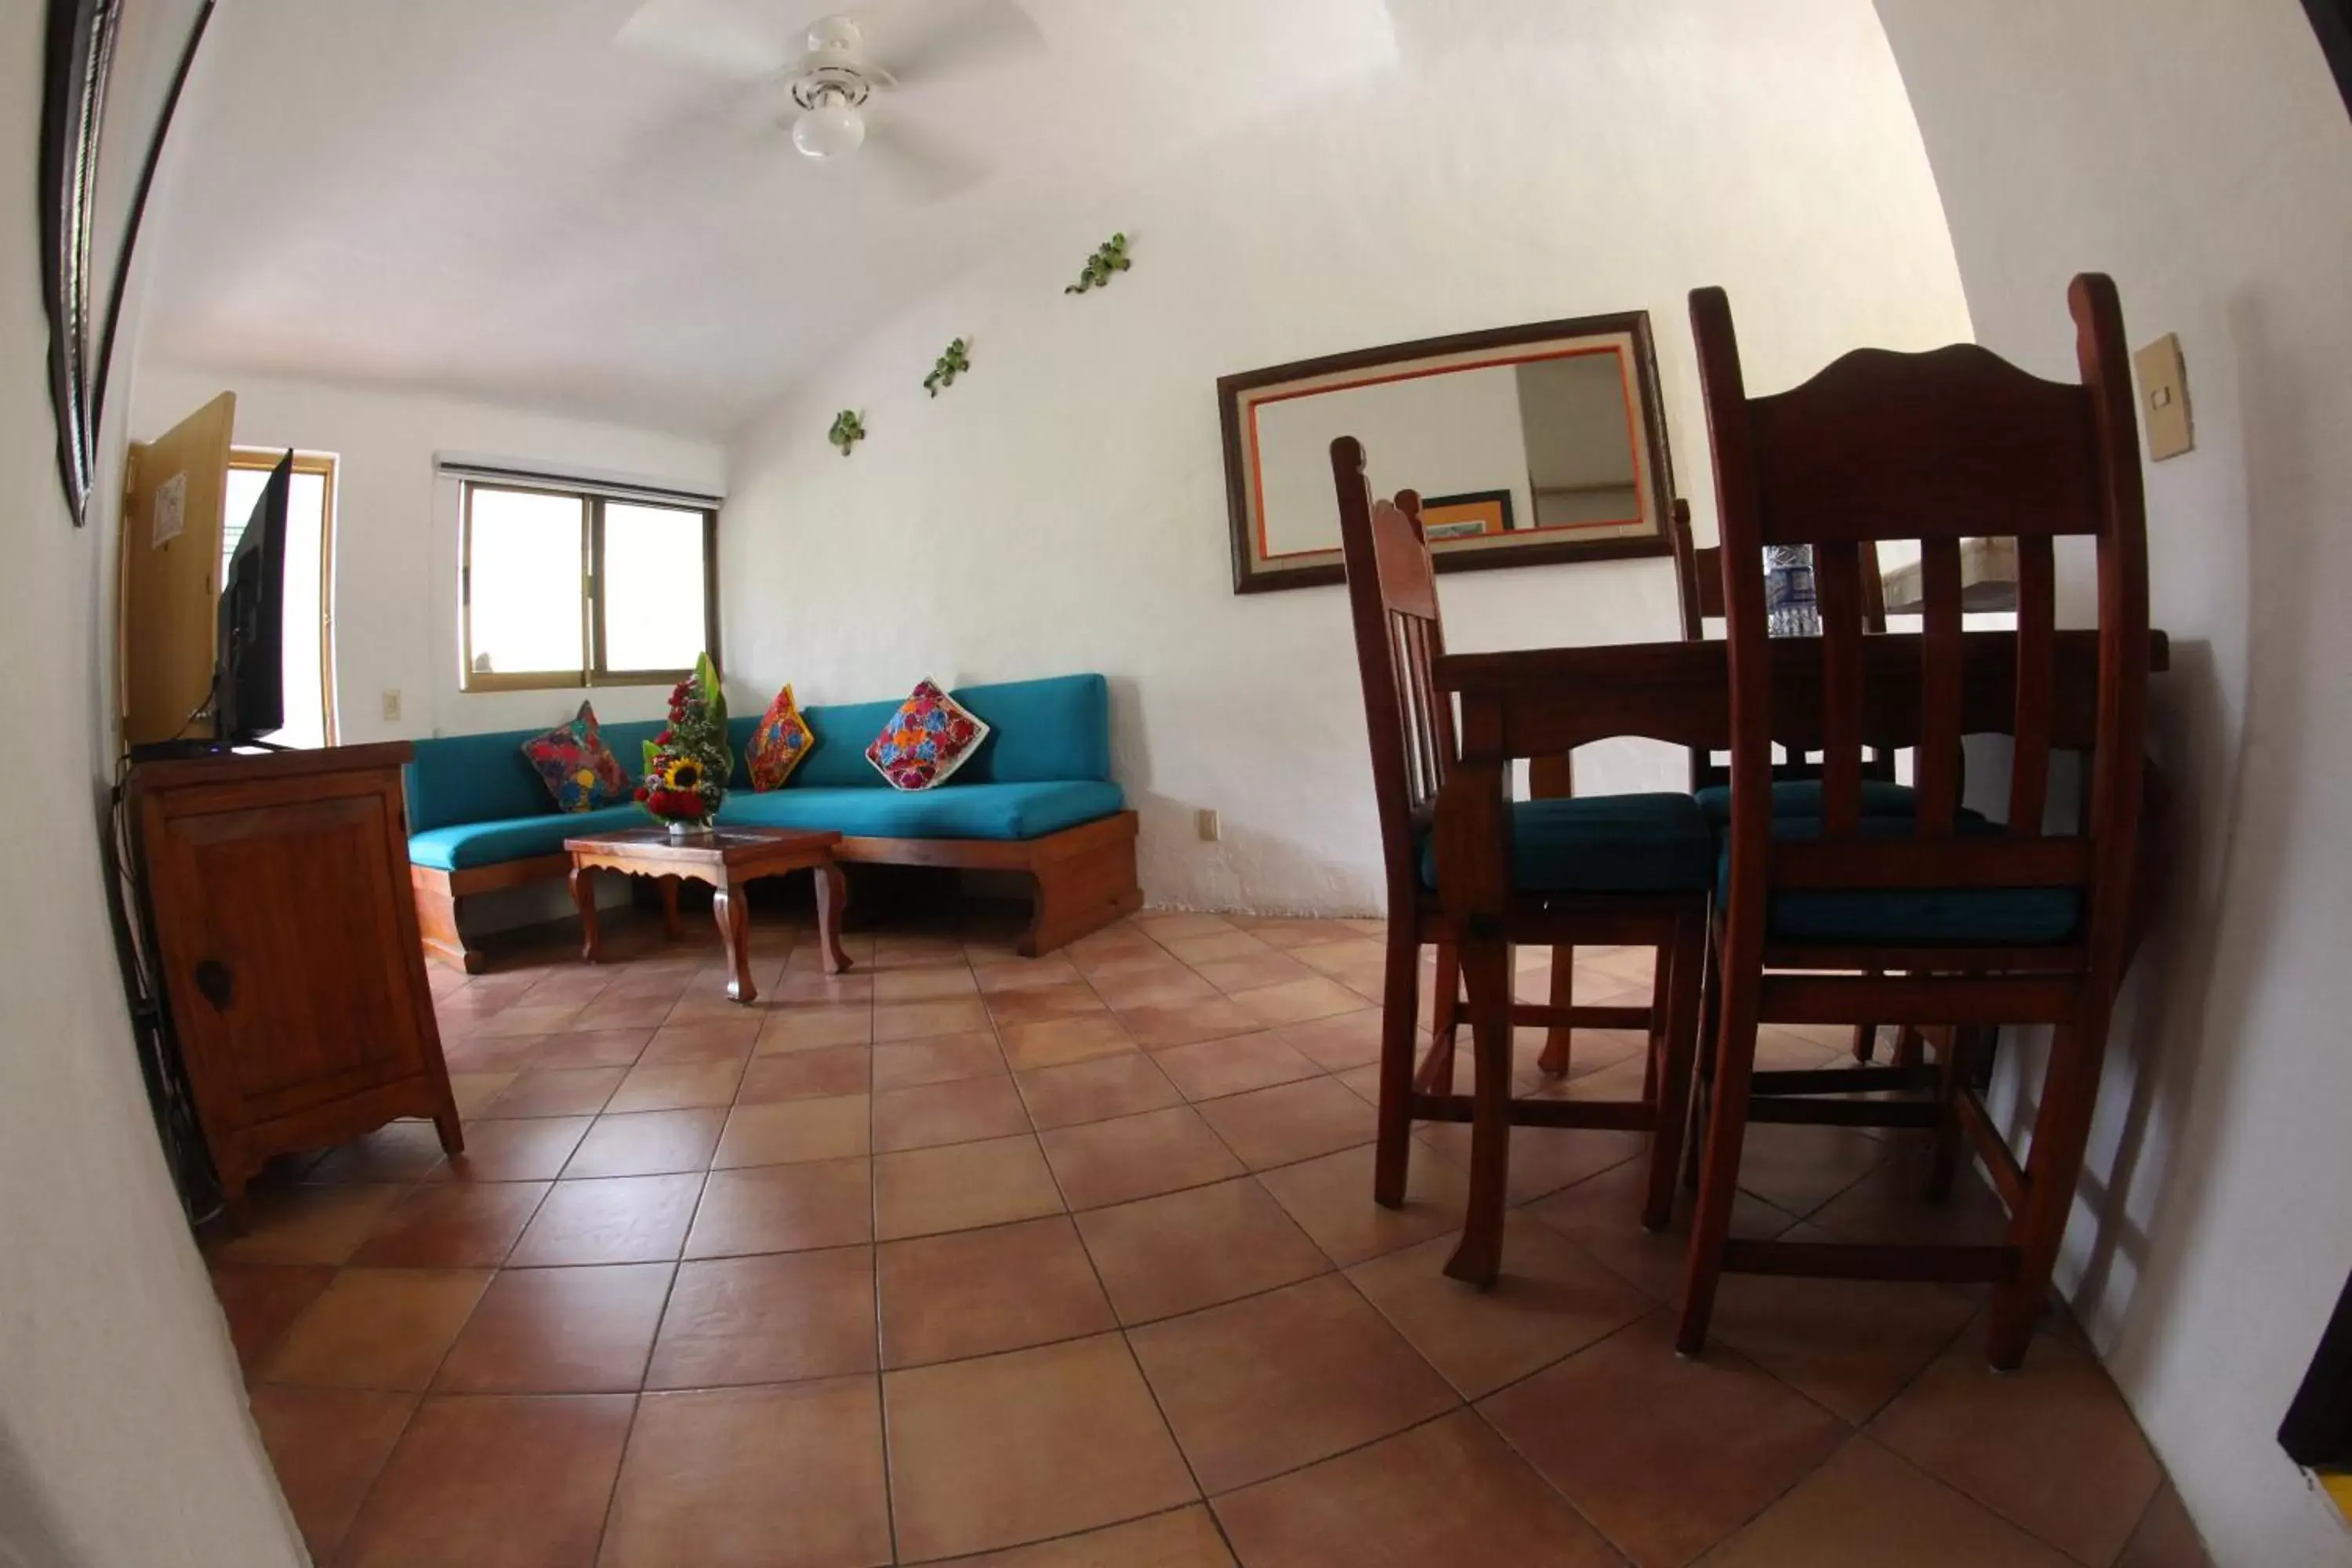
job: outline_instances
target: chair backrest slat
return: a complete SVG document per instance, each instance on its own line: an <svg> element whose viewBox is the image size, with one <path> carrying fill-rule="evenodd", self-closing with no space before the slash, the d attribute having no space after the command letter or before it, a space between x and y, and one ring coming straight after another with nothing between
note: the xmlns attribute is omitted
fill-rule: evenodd
<svg viewBox="0 0 2352 1568"><path fill-rule="evenodd" d="M1943 537L1922 540L1920 566L1923 604L1923 642L1920 740L1915 754L1915 778L1918 831L1924 836L1949 836L1957 816L1961 773L1960 718L1964 670L1962 647L1962 574L1958 538Z"/></svg>
<svg viewBox="0 0 2352 1568"><path fill-rule="evenodd" d="M1721 514L1733 727L1730 920L1759 942L1764 900L1773 886L1927 886L1923 877L1965 878L1964 886L2075 886L2087 896L2082 962L2118 973L2126 939L2143 762L2147 642L2146 532L2128 353L2112 282L2085 274L2070 288L2081 383L2043 381L1971 344L1912 355L1869 349L1847 354L1795 389L1751 400L1746 393L1727 300L1718 289L1694 291L1691 305ZM1908 839L1862 835L1847 763L1864 716L1895 694L1864 689L1857 623L1874 607L1862 564L1885 538L1919 542L1922 607L1915 752L1916 826ZM2016 738L2008 843L1959 837L1961 735L1986 717L1963 711L1969 690L1960 540L1985 535L2016 538L2019 582L2012 735ZM1824 826L1818 844L1775 841L1769 812L1773 686L1761 557L1766 545L1811 546L1824 627L1819 732L1824 746ZM2044 837L2055 671L2054 538L2092 535L2099 561L2099 700L2086 836Z"/></svg>
<svg viewBox="0 0 2352 1568"><path fill-rule="evenodd" d="M1432 557L1419 520L1419 497L1407 490L1394 503L1371 498L1360 443L1344 436L1332 443L1331 458L1341 526L1341 538L1392 910L1405 919L1418 881L1415 849L1456 751L1451 704L1433 686L1432 664L1444 650Z"/></svg>
<svg viewBox="0 0 2352 1568"><path fill-rule="evenodd" d="M1864 691L1862 677L1863 598L1859 546L1850 542L1816 545L1813 567L1823 647L1822 832L1828 837L1851 837L1859 830L1862 763L1861 734Z"/></svg>
<svg viewBox="0 0 2352 1568"><path fill-rule="evenodd" d="M2051 752L2055 616L2054 542L2045 535L2017 540L2017 628L2016 710L2011 795L2008 815L2011 836L2039 837L2047 802Z"/></svg>

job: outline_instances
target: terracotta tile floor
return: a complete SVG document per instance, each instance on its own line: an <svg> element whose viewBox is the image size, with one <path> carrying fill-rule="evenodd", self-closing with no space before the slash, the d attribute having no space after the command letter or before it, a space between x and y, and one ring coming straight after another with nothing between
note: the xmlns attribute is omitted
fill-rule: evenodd
<svg viewBox="0 0 2352 1568"><path fill-rule="evenodd" d="M416 1122L271 1171L249 1232L205 1238L258 1426L317 1560L339 1567L493 1564L825 1568L936 1560L1014 1565L1874 1563L2184 1568L2205 1562L2160 1468L2104 1373L2061 1319L2013 1377L1985 1372L1977 1298L1940 1288L1729 1279L1706 1359L1677 1362L1668 1345L1681 1239L1637 1230L1641 1139L1614 1132L1523 1132L1516 1142L1505 1279L1484 1297L1439 1275L1464 1199L1464 1130L1421 1128L1404 1210L1370 1202L1380 923L1146 914L1031 963L982 910L948 927L853 935L851 975L824 976L803 925L764 913L753 931L759 1004L727 1005L715 943L662 946L646 927L619 924L597 969L551 944L478 977L433 972L469 1151L451 1162ZM1742 1235L1971 1235L1988 1220L1981 1191L1938 1213L1912 1201L1908 1149L1849 1129L1759 1129L1736 1222ZM1565 1083L1537 1080L1526 1039L1524 1092L1608 1094L1638 1080L1639 1039L1591 1033ZM1580 952L1580 1001L1645 995L1646 952ZM1773 1031L1773 1066L1823 1066L1843 1058L1836 1032ZM1522 952L1522 991L1539 994L1548 953Z"/></svg>

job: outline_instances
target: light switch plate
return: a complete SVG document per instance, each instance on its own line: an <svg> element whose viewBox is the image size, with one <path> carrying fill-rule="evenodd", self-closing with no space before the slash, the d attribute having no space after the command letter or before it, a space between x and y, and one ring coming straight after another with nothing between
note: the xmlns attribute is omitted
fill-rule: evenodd
<svg viewBox="0 0 2352 1568"><path fill-rule="evenodd" d="M2139 388L2141 419L2146 430L2151 460L2158 461L2190 451L2193 447L2193 427L2184 361L2177 335L2168 333L2136 353L2134 359Z"/></svg>
<svg viewBox="0 0 2352 1568"><path fill-rule="evenodd" d="M1221 825L1218 811L1205 808L1197 812L1198 837L1203 841L1215 842L1221 838Z"/></svg>
<svg viewBox="0 0 2352 1568"><path fill-rule="evenodd" d="M383 721L388 722L399 722L402 717L402 692L397 689L384 689L381 695L381 713Z"/></svg>

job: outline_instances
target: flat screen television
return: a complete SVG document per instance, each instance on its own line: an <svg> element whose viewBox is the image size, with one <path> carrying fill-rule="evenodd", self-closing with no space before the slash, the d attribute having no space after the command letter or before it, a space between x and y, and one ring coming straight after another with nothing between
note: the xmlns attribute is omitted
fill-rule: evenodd
<svg viewBox="0 0 2352 1568"><path fill-rule="evenodd" d="M250 744L284 725L283 671L284 588L287 522L294 458L290 449L275 466L225 568L217 623L215 716L216 742L225 745Z"/></svg>

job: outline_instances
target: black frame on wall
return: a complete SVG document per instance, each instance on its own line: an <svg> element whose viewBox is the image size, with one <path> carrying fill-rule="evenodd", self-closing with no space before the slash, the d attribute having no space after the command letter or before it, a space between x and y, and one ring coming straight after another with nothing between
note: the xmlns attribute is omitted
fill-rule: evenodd
<svg viewBox="0 0 2352 1568"><path fill-rule="evenodd" d="M2304 6L2347 104L2347 111L2352 111L2352 0L2304 0Z"/></svg>
<svg viewBox="0 0 2352 1568"><path fill-rule="evenodd" d="M97 462L97 446L116 335L137 237L166 134L213 11L212 0L49 0L47 23L39 189L43 290L49 328L49 372L60 480L75 525L86 523ZM145 82L133 82L127 100L115 79L126 32L141 46L158 39L156 58L169 62L169 73L152 93ZM138 171L120 216L100 210L112 190L101 173L135 150ZM95 277L94 251L101 235L112 241L110 277ZM110 87L118 89L113 108L114 136L107 135Z"/></svg>

